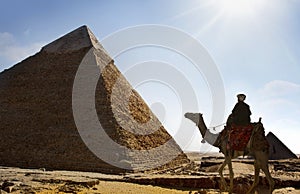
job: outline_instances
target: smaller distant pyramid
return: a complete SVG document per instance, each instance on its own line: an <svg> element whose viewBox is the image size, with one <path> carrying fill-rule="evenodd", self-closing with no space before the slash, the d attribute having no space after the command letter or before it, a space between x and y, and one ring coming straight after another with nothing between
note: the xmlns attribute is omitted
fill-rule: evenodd
<svg viewBox="0 0 300 194"><path fill-rule="evenodd" d="M285 144L281 141L271 132L269 132L266 137L270 145L269 152L269 159L272 160L286 159L293 158L298 158Z"/></svg>

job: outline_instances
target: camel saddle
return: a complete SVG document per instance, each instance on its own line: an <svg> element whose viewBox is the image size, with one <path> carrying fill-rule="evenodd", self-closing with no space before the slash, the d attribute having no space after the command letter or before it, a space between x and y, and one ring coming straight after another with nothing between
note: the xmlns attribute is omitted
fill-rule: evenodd
<svg viewBox="0 0 300 194"><path fill-rule="evenodd" d="M251 123L250 125L244 126L235 126L237 125L225 126L224 128L220 133L220 134L214 144L214 146L219 147L222 141L226 140L227 142L227 150L245 151L246 148L249 141L250 141L250 144L251 150L268 150L269 148L269 144L265 136L265 133L264 128L261 122L256 122L258 123Z"/></svg>
<svg viewBox="0 0 300 194"><path fill-rule="evenodd" d="M244 126L240 126L232 125L230 130L229 133L228 143L227 148L231 150L244 151L250 139L254 128L252 124Z"/></svg>

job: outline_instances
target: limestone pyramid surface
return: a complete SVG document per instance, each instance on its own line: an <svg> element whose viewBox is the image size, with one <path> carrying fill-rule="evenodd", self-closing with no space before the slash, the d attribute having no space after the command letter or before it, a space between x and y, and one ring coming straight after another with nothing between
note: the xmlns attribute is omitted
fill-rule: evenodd
<svg viewBox="0 0 300 194"><path fill-rule="evenodd" d="M114 62L101 45L87 26L82 26L45 46L36 54L22 61L11 68L0 73L0 161L0 165L30 168L36 168L57 169L117 173L129 170L139 170L155 168L170 168L188 162L188 158L158 120L140 96L130 85L114 64ZM81 64L96 69L99 77L96 84L94 100L97 117L105 133L101 136L96 136L97 130L91 133L86 125L83 131L79 131L73 110L77 103L74 97L75 79ZM84 118L83 122L92 123L86 115L90 115L88 109L77 115L79 119ZM91 80L98 76L89 74L81 80ZM102 139L106 135L113 141L107 142ZM86 132L90 141L82 138ZM110 145L116 144L120 146L117 149ZM88 54L90 60L85 60ZM123 168L125 162L127 168ZM82 96L86 95L83 90Z"/></svg>

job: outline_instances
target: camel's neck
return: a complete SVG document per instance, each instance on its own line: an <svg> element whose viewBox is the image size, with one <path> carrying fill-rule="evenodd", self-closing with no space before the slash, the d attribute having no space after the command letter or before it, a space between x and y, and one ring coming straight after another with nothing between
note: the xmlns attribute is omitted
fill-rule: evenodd
<svg viewBox="0 0 300 194"><path fill-rule="evenodd" d="M198 124L198 127L202 137L204 138L205 135L208 130L206 125L203 119L204 118L200 116Z"/></svg>
<svg viewBox="0 0 300 194"><path fill-rule="evenodd" d="M210 131L207 127L202 117L200 117L198 125L198 127L200 131L202 138L207 142L212 145L214 145L214 144L217 139L219 135L219 133L215 134L210 132Z"/></svg>

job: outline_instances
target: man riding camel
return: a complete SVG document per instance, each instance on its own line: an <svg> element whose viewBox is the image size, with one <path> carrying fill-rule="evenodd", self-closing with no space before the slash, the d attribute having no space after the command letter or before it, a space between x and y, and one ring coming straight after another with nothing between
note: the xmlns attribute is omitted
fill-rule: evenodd
<svg viewBox="0 0 300 194"><path fill-rule="evenodd" d="M244 151L246 147L252 134L253 126L251 123L250 117L251 113L249 105L244 102L246 98L246 94L238 94L237 97L238 101L234 107L232 111L232 112L228 118L226 126L226 131L229 135L227 149L230 150L237 150Z"/></svg>
<svg viewBox="0 0 300 194"><path fill-rule="evenodd" d="M229 117L227 121L227 124L231 125L240 126L245 126L249 125L251 121L250 117L251 113L249 105L244 102L246 98L246 95L244 94L239 94L237 95L238 101L232 110L232 114Z"/></svg>

